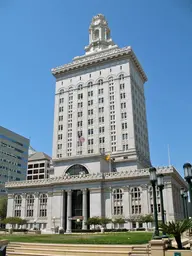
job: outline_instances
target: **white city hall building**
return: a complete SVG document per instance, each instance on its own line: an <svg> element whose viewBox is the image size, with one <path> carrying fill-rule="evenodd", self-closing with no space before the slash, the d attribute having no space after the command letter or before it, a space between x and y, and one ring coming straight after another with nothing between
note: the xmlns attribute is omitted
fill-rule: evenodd
<svg viewBox="0 0 192 256"><path fill-rule="evenodd" d="M133 216L153 213L153 196L149 178L150 159L144 88L147 77L131 47L120 48L113 42L107 22L104 16L100 14L93 18L89 30L89 44L85 49L85 55L75 57L71 63L52 69L52 73L56 79L54 123L53 146L53 166L49 171L50 178L41 180L32 180L17 182L10 182L5 185L8 190L8 209L7 216L18 216L28 220L27 228L32 228L36 225L48 232L55 227L63 228L67 233L76 228L76 220L80 218L82 229L87 229L86 222L89 217L98 216L103 216L111 218L122 217L129 219ZM173 166L157 168L157 172L165 175L164 204L167 220L179 219L183 217L182 203L180 196L180 187L186 187L185 182ZM138 227L139 223L132 223L128 221L122 226L128 229ZM160 219L161 214L159 193L157 190L157 204ZM111 229L111 224L107 225Z"/></svg>

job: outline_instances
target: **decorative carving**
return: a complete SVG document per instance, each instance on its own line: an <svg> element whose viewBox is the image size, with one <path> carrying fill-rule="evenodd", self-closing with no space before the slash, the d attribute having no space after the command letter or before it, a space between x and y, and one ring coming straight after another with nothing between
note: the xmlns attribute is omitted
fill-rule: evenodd
<svg viewBox="0 0 192 256"><path fill-rule="evenodd" d="M149 175L149 169L138 169L136 170L126 170L121 172L101 173L80 175L71 175L60 177L56 177L42 180L22 181L15 181L6 183L4 187L9 188L40 187L45 187L62 184L68 184L66 185L77 183L83 183L99 181L108 181L129 179L141 177L148 177ZM158 167L157 170L157 174L161 173L167 175L173 174L181 179L179 175L176 170L172 167ZM38 196L38 192L35 192L35 195ZM147 187L147 184L143 185ZM166 181L165 184L166 186ZM51 193L53 192L48 192Z"/></svg>

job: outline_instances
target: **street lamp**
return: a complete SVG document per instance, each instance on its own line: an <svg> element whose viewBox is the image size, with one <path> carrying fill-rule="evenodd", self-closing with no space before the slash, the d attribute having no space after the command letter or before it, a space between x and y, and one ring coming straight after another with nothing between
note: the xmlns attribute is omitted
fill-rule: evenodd
<svg viewBox="0 0 192 256"><path fill-rule="evenodd" d="M184 198L185 207L186 215L187 220L189 218L188 209L188 193L185 189L184 194L183 196Z"/></svg>
<svg viewBox="0 0 192 256"><path fill-rule="evenodd" d="M183 187L181 188L180 189L180 193L182 200L183 207L183 211L184 219L186 218L186 212L185 201L184 197L185 191Z"/></svg>
<svg viewBox="0 0 192 256"><path fill-rule="evenodd" d="M155 227L154 240L155 238L157 239L159 238L159 234L158 219L157 209L156 192L156 187L157 179L156 168L152 167L150 169L149 167L150 176L150 180L153 190L153 205L154 213Z"/></svg>
<svg viewBox="0 0 192 256"><path fill-rule="evenodd" d="M163 174L159 174L158 176L157 174L157 187L159 188L160 194L161 210L162 219L162 223L165 224L164 205L163 197L164 181L164 176ZM163 232L163 237L167 237L165 232Z"/></svg>
<svg viewBox="0 0 192 256"><path fill-rule="evenodd" d="M190 163L185 163L183 166L184 171L184 175L185 179L187 182L189 186L190 203L190 215L192 218L192 167Z"/></svg>

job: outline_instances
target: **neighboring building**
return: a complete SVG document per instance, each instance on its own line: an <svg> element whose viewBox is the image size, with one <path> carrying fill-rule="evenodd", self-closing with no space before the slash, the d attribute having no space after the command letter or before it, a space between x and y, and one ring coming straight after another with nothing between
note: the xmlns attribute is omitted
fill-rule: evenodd
<svg viewBox="0 0 192 256"><path fill-rule="evenodd" d="M38 152L31 154L28 159L28 167L27 176L27 180L34 180L41 179L45 179L49 177L49 172L51 157L46 154L42 152Z"/></svg>
<svg viewBox="0 0 192 256"><path fill-rule="evenodd" d="M28 153L29 143L29 139L28 139L9 130L0 126L0 194L6 192L4 187L4 183L8 181L14 181L25 180L26 178L27 165Z"/></svg>
<svg viewBox="0 0 192 256"><path fill-rule="evenodd" d="M37 152L35 149L30 146L29 145L28 155L29 157L33 154Z"/></svg>
<svg viewBox="0 0 192 256"><path fill-rule="evenodd" d="M153 213L153 197L149 177L149 167L151 166L149 150L144 91L144 84L147 79L145 74L131 47L118 48L112 41L109 28L105 17L100 14L93 18L89 31L89 44L85 49L87 54L76 58L70 63L51 70L56 79L53 148L53 166L50 170L50 179L17 182L5 184L9 192L8 209L8 216L20 216L28 220L28 228L33 228L34 221L49 233L53 227L61 227L68 232L76 228L76 219L82 219L82 229L87 229L86 222L87 218L95 216L105 216L110 218L123 217L129 219L134 216ZM164 192L166 216L167 220L181 219L183 215L180 193L180 187L187 187L185 182L173 166L157 168L158 173L163 173L165 177L165 187ZM139 223L128 222L122 225L126 228L138 227ZM159 194L157 190L157 198L159 217L160 219L160 203Z"/></svg>

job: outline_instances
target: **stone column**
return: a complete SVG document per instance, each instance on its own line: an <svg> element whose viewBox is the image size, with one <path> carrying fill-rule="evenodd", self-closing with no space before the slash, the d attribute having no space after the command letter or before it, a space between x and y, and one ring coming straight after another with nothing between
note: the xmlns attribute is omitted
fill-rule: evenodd
<svg viewBox="0 0 192 256"><path fill-rule="evenodd" d="M72 223L70 218L72 217L72 192L73 191L69 190L67 192L67 228L66 232L69 233L71 233L71 225Z"/></svg>
<svg viewBox="0 0 192 256"><path fill-rule="evenodd" d="M47 225L46 230L51 231L52 225L52 206L53 192L51 191L49 191L48 194L47 210Z"/></svg>
<svg viewBox="0 0 192 256"><path fill-rule="evenodd" d="M22 197L21 212L21 218L24 219L25 219L26 213L26 194L24 193L23 192Z"/></svg>
<svg viewBox="0 0 192 256"><path fill-rule="evenodd" d="M82 214L83 216L82 229L85 230L87 229L87 224L86 226L87 218L87 189L83 189L83 209Z"/></svg>
<svg viewBox="0 0 192 256"><path fill-rule="evenodd" d="M60 228L64 228L64 191L61 192L60 203L60 212L61 210L60 214L61 218L60 216Z"/></svg>
<svg viewBox="0 0 192 256"><path fill-rule="evenodd" d="M34 220L38 220L37 219L39 215L38 213L39 209L39 203L38 205L39 197L39 193L37 192L33 195L35 195L34 208L34 215L33 213Z"/></svg>

